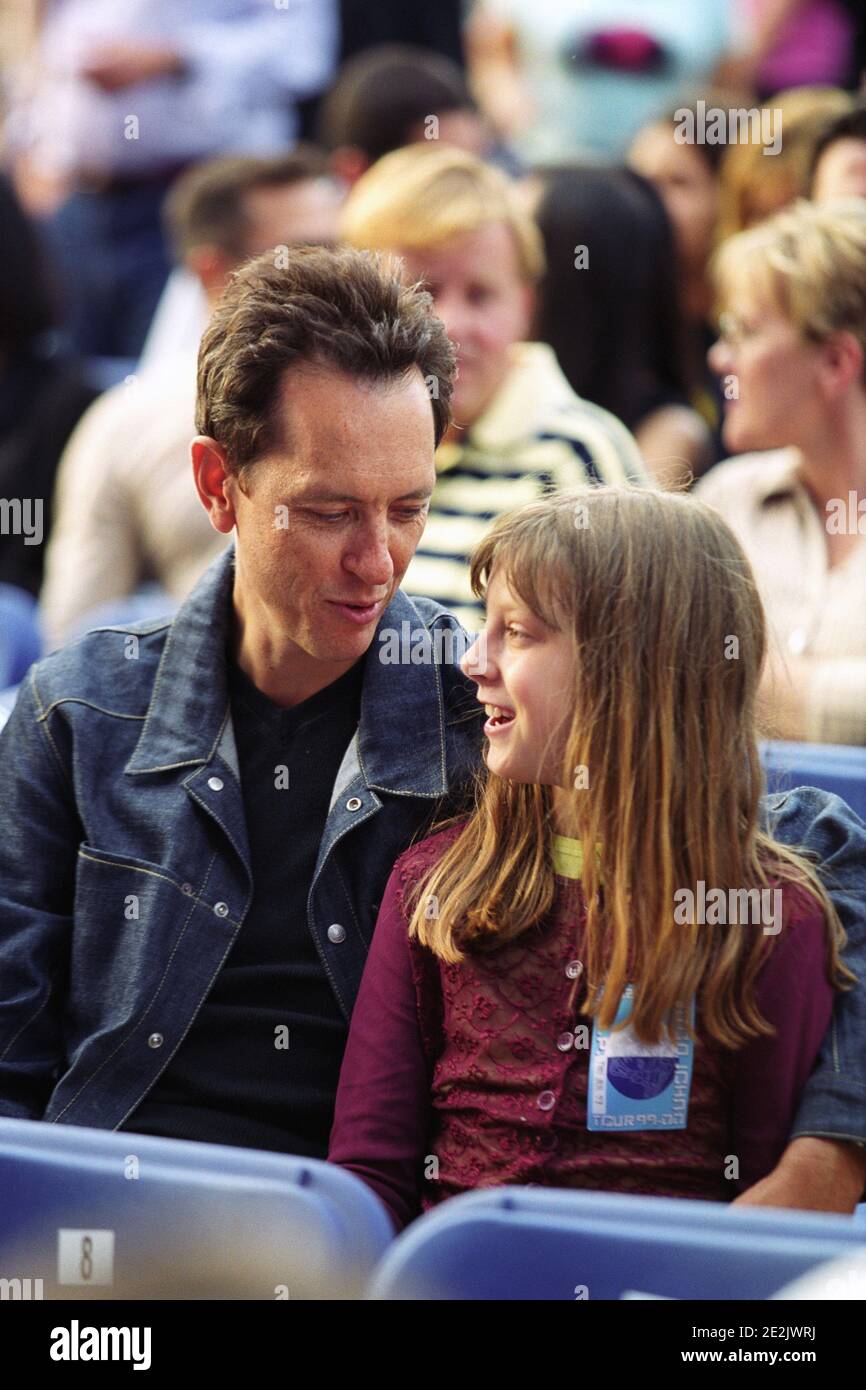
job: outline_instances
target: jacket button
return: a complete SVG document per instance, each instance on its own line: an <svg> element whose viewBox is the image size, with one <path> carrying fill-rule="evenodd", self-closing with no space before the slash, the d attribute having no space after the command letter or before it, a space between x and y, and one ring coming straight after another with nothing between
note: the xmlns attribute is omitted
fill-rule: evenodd
<svg viewBox="0 0 866 1390"><path fill-rule="evenodd" d="M224 902L217 902L213 909L216 915L223 918L227 916L229 912L229 906Z"/></svg>
<svg viewBox="0 0 866 1390"><path fill-rule="evenodd" d="M181 887L182 893L189 896L193 894L193 886L189 883L184 883Z"/></svg>
<svg viewBox="0 0 866 1390"><path fill-rule="evenodd" d="M207 784L210 789L216 792L221 791L224 787L224 781L220 778L216 776L212 776L208 780Z"/></svg>
<svg viewBox="0 0 866 1390"><path fill-rule="evenodd" d="M148 1046L153 1049L157 1049L163 1045L164 1037L161 1033L155 1032L150 1035L147 1040Z"/></svg>
<svg viewBox="0 0 866 1390"><path fill-rule="evenodd" d="M339 924L331 924L328 929L327 934L330 941L335 944L342 943L346 937L346 933L344 927Z"/></svg>
<svg viewBox="0 0 866 1390"><path fill-rule="evenodd" d="M362 805L362 801L357 797L350 797L346 803L346 809L353 812L359 810Z"/></svg>

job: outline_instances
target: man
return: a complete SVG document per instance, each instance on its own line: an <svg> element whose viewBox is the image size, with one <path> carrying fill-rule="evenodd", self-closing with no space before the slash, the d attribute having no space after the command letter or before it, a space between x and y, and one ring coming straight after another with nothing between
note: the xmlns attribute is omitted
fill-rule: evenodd
<svg viewBox="0 0 866 1390"><path fill-rule="evenodd" d="M189 439L194 432L195 360L203 321L187 346L106 393L85 415L60 461L54 524L48 548L41 604L48 644L55 647L94 621L132 615L131 596L144 584L158 585L159 593L146 600L159 615L174 609L225 545L200 508L188 467ZM199 285L205 304L214 305L233 270L251 256L296 242L334 239L341 193L327 175L324 157L315 149L299 147L287 155L265 159L237 157L209 161L188 171L174 186L165 212L178 260ZM111 604L112 612L96 613L98 606Z"/></svg>
<svg viewBox="0 0 866 1390"><path fill-rule="evenodd" d="M467 557L497 515L555 488L645 479L645 470L634 440L621 421L575 395L547 344L527 341L533 316L534 286L543 269L544 253L540 233L504 174L470 154L430 143L397 150L379 161L352 187L339 222L344 239L355 247L394 252L402 258L407 282L423 281L458 352L458 373L452 402L454 419L436 458L437 483L423 540L407 575L406 592L434 597L471 628L481 621L481 609L470 588Z"/></svg>
<svg viewBox="0 0 866 1390"><path fill-rule="evenodd" d="M296 102L320 92L330 80L338 44L335 0L284 0L277 6L256 0L142 0L127 6L112 0L52 0L40 8L42 24L28 85L12 109L8 137L21 193L31 211L46 214L46 229L66 293L72 342L80 353L136 358L169 269L160 224L160 204L173 179L190 164L218 154L274 155L291 144L297 133Z"/></svg>
<svg viewBox="0 0 866 1390"><path fill-rule="evenodd" d="M435 479L432 453L447 421L453 351L427 303L362 256L307 249L294 252L284 270L267 254L240 271L202 340L194 472L199 495L217 533L237 532L237 544L212 567L174 622L94 632L42 662L1 736L0 781L11 834L0 854L3 1001L0 1005L0 1108L4 1113L324 1155L346 1027L385 879L396 856L450 787L469 775L478 747L477 706L455 663L443 664L436 636L459 634L456 623L431 603L414 606L397 588L419 537ZM401 631L406 624L425 659L404 667L379 661L376 629ZM440 397L431 403L427 378L440 381ZM51 705L50 731L38 721Z"/></svg>
<svg viewBox="0 0 866 1390"><path fill-rule="evenodd" d="M381 895L395 858L449 801L456 806L480 756L481 728L472 689L459 672L459 631L450 616L429 600L411 601L397 588L420 537L435 479L434 450L448 423L454 355L425 297L363 254L307 248L294 252L283 271L266 255L239 271L216 311L202 344L193 464L199 495L217 531L236 534L235 548L216 561L173 621L93 632L34 667L0 740L0 801L7 815L0 845L0 1114L322 1155L326 1148L341 1053ZM827 1053L802 1102L807 1119L796 1141L755 1200L834 1208L855 1202L862 1188L864 999L862 991L841 1001ZM865 955L863 827L838 799L807 792L774 799L777 835L812 847L832 878L836 903L853 935L852 963ZM395 664L381 660L382 640L409 628L412 658Z"/></svg>

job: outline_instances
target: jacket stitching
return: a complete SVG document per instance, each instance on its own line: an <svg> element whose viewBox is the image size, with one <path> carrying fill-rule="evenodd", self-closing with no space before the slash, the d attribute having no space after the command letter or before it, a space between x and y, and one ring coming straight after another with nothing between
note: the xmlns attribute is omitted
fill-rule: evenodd
<svg viewBox="0 0 866 1390"><path fill-rule="evenodd" d="M155 877L171 885L181 892L182 890L175 880L170 876L152 869L142 867L135 864L121 859L102 858L79 848L79 857L104 867L113 868L117 867ZM208 908L212 906L204 899L197 895L193 894L188 901ZM234 918L228 916L227 920L234 925L238 925Z"/></svg>
<svg viewBox="0 0 866 1390"><path fill-rule="evenodd" d="M172 962L189 925L196 902L191 902L189 912L170 954L163 973L150 1000L137 1020L117 1046L99 1065L84 1082L78 1091L54 1118L55 1124L81 1096L99 1074L128 1043L144 1023L163 985L171 967ZM208 867L202 887L205 888L214 862L217 856L215 850ZM164 1065L168 1065L169 1057Z"/></svg>
<svg viewBox="0 0 866 1390"><path fill-rule="evenodd" d="M53 701L38 718L44 721L55 709L64 704L71 703L81 704L107 716L134 721L143 721L146 716L139 714L129 714L118 711L106 709L83 697L63 696Z"/></svg>

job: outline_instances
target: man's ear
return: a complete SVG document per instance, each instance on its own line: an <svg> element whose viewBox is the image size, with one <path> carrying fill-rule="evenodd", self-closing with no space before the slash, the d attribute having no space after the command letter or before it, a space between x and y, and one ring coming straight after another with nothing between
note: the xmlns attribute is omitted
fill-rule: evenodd
<svg viewBox="0 0 866 1390"><path fill-rule="evenodd" d="M329 160L329 165L332 175L350 187L357 181L370 165L370 160L361 149L355 146L344 145L335 149L331 154Z"/></svg>
<svg viewBox="0 0 866 1390"><path fill-rule="evenodd" d="M230 256L219 246L205 244L189 249L184 258L184 265L187 270L194 274L201 284L210 303L214 303L218 299L225 287L230 275L237 265L237 259Z"/></svg>
<svg viewBox="0 0 866 1390"><path fill-rule="evenodd" d="M221 533L228 534L233 530L236 523L236 504L238 480L228 469L225 451L221 445L211 437L200 435L194 438L190 446L194 480L199 497L209 516L212 526Z"/></svg>

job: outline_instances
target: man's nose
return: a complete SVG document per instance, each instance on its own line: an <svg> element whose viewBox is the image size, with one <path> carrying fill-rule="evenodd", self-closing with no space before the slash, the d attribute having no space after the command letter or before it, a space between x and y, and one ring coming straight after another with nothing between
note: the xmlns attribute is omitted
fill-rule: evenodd
<svg viewBox="0 0 866 1390"><path fill-rule="evenodd" d="M365 529L361 537L356 540L351 550L344 558L344 565L371 587L381 588L389 584L394 575L394 567L389 544L389 533L387 525L384 521Z"/></svg>
<svg viewBox="0 0 866 1390"><path fill-rule="evenodd" d="M718 375L724 375L730 370L732 362L732 356L730 344L721 336L709 349L707 355L708 364L713 372Z"/></svg>

